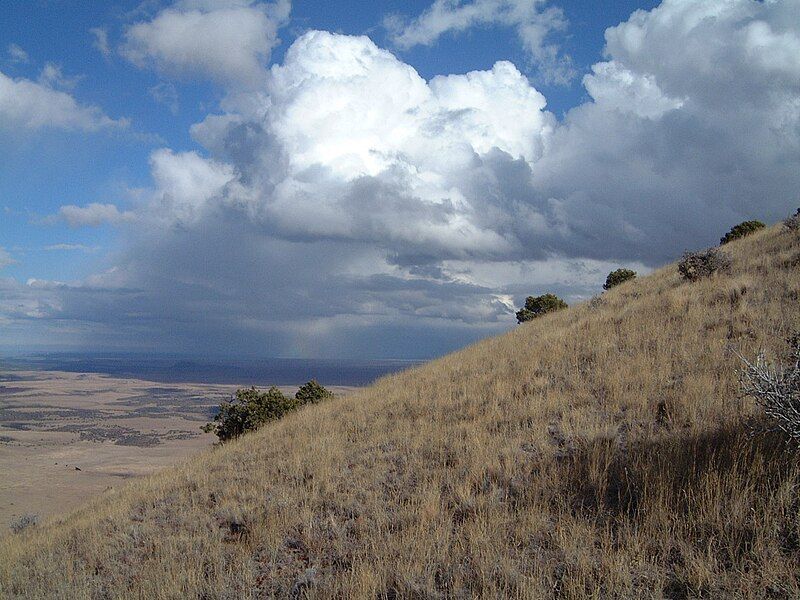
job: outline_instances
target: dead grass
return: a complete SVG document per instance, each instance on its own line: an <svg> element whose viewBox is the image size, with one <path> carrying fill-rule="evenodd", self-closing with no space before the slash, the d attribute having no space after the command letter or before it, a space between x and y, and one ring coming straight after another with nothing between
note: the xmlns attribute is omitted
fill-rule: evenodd
<svg viewBox="0 0 800 600"><path fill-rule="evenodd" d="M556 313L406 373L388 377L360 393L303 410L252 435L100 499L67 518L0 540L0 594L7 597L150 598L350 597L355 598L721 598L800 598L800 469L796 452L777 435L751 436L755 407L739 397L733 346L747 357L762 348L774 356L784 351L782 340L800 328L800 235L774 228L726 245L733 258L732 273L689 284L682 282L674 265L603 294L603 300Z"/></svg>

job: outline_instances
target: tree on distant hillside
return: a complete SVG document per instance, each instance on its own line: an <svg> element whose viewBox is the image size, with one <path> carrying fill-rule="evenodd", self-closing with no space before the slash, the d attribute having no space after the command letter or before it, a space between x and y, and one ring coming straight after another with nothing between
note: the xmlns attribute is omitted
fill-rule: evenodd
<svg viewBox="0 0 800 600"><path fill-rule="evenodd" d="M518 323L529 321L548 313L567 308L567 303L557 296L550 293L536 297L530 296L526 298L525 306L516 313Z"/></svg>
<svg viewBox="0 0 800 600"><path fill-rule="evenodd" d="M605 284L603 285L603 289L608 290L625 282L636 278L637 274L635 271L625 268L621 268L613 271L608 275Z"/></svg>
<svg viewBox="0 0 800 600"><path fill-rule="evenodd" d="M765 223L755 220L743 222L735 226L720 239L720 244L723 245L735 240L751 234L761 229L765 228Z"/></svg>

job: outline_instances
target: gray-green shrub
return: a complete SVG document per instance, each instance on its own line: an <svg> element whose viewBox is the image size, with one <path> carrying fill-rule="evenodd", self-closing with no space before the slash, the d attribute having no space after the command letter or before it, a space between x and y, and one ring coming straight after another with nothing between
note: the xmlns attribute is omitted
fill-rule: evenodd
<svg viewBox="0 0 800 600"><path fill-rule="evenodd" d="M730 271L732 262L729 255L715 248L711 248L707 250L698 252L685 252L678 265L678 270L682 277L689 281L695 281L712 275L718 272L726 272Z"/></svg>
<svg viewBox="0 0 800 600"><path fill-rule="evenodd" d="M36 526L38 524L39 518L37 514L25 514L13 519L9 525L10 529L14 534L18 534L30 527Z"/></svg>

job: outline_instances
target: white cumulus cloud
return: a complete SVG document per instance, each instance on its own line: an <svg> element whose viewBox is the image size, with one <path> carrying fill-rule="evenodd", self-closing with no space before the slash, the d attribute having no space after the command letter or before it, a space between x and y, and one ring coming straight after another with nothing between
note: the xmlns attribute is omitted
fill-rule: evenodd
<svg viewBox="0 0 800 600"><path fill-rule="evenodd" d="M101 129L127 127L128 121L124 119L115 120L109 117L98 107L79 104L69 93L53 89L45 82L39 83L23 78L14 79L0 72L0 126L33 130L51 128L74 130L95 131ZM48 76L44 79L51 80L55 76L55 72L47 70Z"/></svg>
<svg viewBox="0 0 800 600"><path fill-rule="evenodd" d="M419 45L432 45L444 34L464 32L475 27L497 25L515 28L518 38L546 81L557 83L567 83L576 75L570 57L560 52L558 45L551 40L553 34L567 29L567 21L561 9L554 6L548 6L548 0L475 0L465 2L461 0L435 0L433 4L420 15L410 20L396 14L387 18L384 23L393 42L403 50Z"/></svg>
<svg viewBox="0 0 800 600"><path fill-rule="evenodd" d="M70 227L99 226L105 224L119 224L125 222L129 222L135 220L135 213L128 211L120 211L116 205L110 204L92 203L85 206L67 205L61 207L58 213L58 217L67 223Z"/></svg>
<svg viewBox="0 0 800 600"><path fill-rule="evenodd" d="M665 95L660 89L654 76L648 73L639 73L623 68L614 60L595 64L592 68L593 73L584 77L584 86L596 103L624 112L629 112L640 117L655 119L661 117L665 112L679 108L683 105L684 99L672 98Z"/></svg>
<svg viewBox="0 0 800 600"><path fill-rule="evenodd" d="M667 0L651 11L636 11L629 20L606 31L606 62L598 63L583 81L593 101L572 110L553 138L550 151L534 168L534 185L540 193L552 198L555 210L570 233L569 252L600 256L638 255L654 260L666 260L688 247L711 243L735 223L750 218L777 221L796 200L796 190L800 184L800 70L800 54L792 53L800 37L800 5L792 2L752 2L748 0L709 0L702 2Z"/></svg>
<svg viewBox="0 0 800 600"><path fill-rule="evenodd" d="M2 247L0 247L0 269L4 268L15 262L11 255Z"/></svg>
<svg viewBox="0 0 800 600"><path fill-rule="evenodd" d="M213 117L193 129L196 138L216 154L232 159L241 180L235 190L249 210L278 235L311 239L348 239L380 244L393 254L476 256L521 255L523 251L502 193L492 181L499 164L534 161L542 154L555 124L543 97L511 63L499 62L489 71L438 77L427 83L416 71L365 37L353 37L314 31L300 37L287 52L284 63L272 68L266 87L268 100L243 107L247 109L227 118ZM488 213L506 223L502 228L488 218Z"/></svg>
<svg viewBox="0 0 800 600"><path fill-rule="evenodd" d="M162 10L153 19L136 23L126 29L121 52L131 62L141 67L152 67L166 75L187 78L208 78L221 84L251 89L262 85L272 48L278 43L277 30L287 21L290 10L289 0L279 0L274 4L256 2L215 0L211 1L184 1Z"/></svg>
<svg viewBox="0 0 800 600"><path fill-rule="evenodd" d="M224 188L235 179L235 173L231 166L201 157L195 152L174 153L166 148L154 152L151 156L151 165L153 178L156 185L156 192L151 210L158 217L183 224L190 224L203 216L210 202L221 199Z"/></svg>

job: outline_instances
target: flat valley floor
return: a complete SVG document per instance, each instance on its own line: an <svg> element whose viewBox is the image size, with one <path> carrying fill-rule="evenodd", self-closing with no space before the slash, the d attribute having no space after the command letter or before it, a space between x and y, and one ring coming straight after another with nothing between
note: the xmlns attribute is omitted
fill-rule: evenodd
<svg viewBox="0 0 800 600"><path fill-rule="evenodd" d="M0 371L0 529L0 536L10 533L10 524L25 515L36 515L40 521L69 512L91 497L120 486L129 478L145 475L174 463L213 444L215 436L201 432L201 426L210 420L216 406L235 392L237 385L168 384L94 374L32 371ZM338 394L346 393L351 388L335 387L331 390ZM287 393L294 393L297 387L281 387Z"/></svg>

